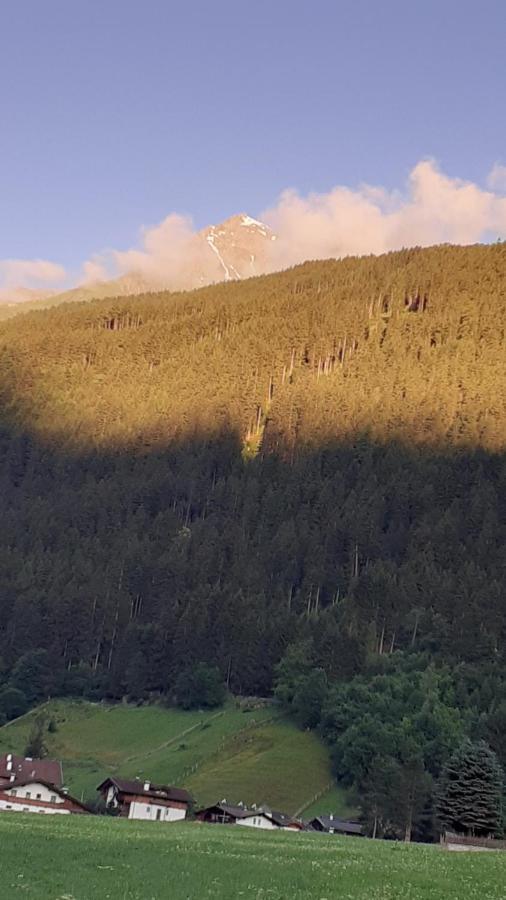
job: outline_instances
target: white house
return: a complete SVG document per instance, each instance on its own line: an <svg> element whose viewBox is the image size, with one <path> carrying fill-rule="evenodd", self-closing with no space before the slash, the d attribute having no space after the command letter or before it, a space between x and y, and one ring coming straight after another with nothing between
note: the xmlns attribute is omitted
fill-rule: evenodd
<svg viewBox="0 0 506 900"><path fill-rule="evenodd" d="M185 819L192 800L191 795L185 790L170 786L155 785L148 781L142 782L136 779L131 781L114 777L109 777L97 788L108 807L119 811L120 816L138 820L172 822Z"/></svg>
<svg viewBox="0 0 506 900"><path fill-rule="evenodd" d="M233 805L224 801L202 810L198 814L198 819L203 822L218 824L231 824L253 828L259 828L269 830L280 829L293 831L302 829L302 822L286 814L271 810L267 807L247 808L243 804Z"/></svg>
<svg viewBox="0 0 506 900"><path fill-rule="evenodd" d="M258 811L250 811L248 815L242 818L237 818L236 825L264 829L269 830L277 829L278 827L269 816L262 812Z"/></svg>
<svg viewBox="0 0 506 900"><path fill-rule="evenodd" d="M0 786L0 812L24 812L46 814L88 814L89 810L82 804L59 787L46 781L29 779L19 779Z"/></svg>

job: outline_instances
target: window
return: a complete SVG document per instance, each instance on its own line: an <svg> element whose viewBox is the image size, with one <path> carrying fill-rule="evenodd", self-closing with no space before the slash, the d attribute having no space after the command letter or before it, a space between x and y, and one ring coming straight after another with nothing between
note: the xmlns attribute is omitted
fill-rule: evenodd
<svg viewBox="0 0 506 900"><path fill-rule="evenodd" d="M156 814L156 820L160 820L162 815L162 811L161 809L157 809Z"/></svg>
<svg viewBox="0 0 506 900"><path fill-rule="evenodd" d="M15 797L16 795L17 797L17 789L12 789L10 792L11 796Z"/></svg>
<svg viewBox="0 0 506 900"><path fill-rule="evenodd" d="M6 809L12 809L12 806L8 804L6 804Z"/></svg>
<svg viewBox="0 0 506 900"><path fill-rule="evenodd" d="M31 798L31 792L27 791L25 795L26 798L29 799Z"/></svg>
<svg viewBox="0 0 506 900"><path fill-rule="evenodd" d="M52 794L50 798L50 800L52 803L56 803L57 802L57 798L56 795Z"/></svg>
<svg viewBox="0 0 506 900"><path fill-rule="evenodd" d="M147 813L150 813L151 811L151 807L149 806L147 806Z"/></svg>
<svg viewBox="0 0 506 900"><path fill-rule="evenodd" d="M39 799L40 800L42 796L40 793L37 793L36 795L36 799Z"/></svg>

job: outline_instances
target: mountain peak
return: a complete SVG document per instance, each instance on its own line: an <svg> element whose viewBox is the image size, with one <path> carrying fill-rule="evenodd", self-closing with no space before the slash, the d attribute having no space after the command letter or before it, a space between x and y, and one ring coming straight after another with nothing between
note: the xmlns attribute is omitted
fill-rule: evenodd
<svg viewBox="0 0 506 900"><path fill-rule="evenodd" d="M258 274L264 270L268 255L268 248L270 240L275 240L275 236L269 226L245 213L240 213L229 218L217 225L213 225L200 232L213 255L213 263L218 265L217 277L208 280L238 280Z"/></svg>
<svg viewBox="0 0 506 900"><path fill-rule="evenodd" d="M56 305L61 302L90 300L95 298L112 296L138 294L150 291L190 289L222 281L235 281L261 274L269 270L269 259L271 242L276 240L276 236L268 225L243 212L193 234L192 239L177 258L177 265L166 265L162 253L154 265L126 271L116 279L83 284L62 294L30 297L27 292L21 292L12 297L11 314L28 306L16 300L38 300L38 309L47 296L47 305ZM167 246L167 256L171 260L171 247ZM7 309L5 305L1 318L7 317Z"/></svg>

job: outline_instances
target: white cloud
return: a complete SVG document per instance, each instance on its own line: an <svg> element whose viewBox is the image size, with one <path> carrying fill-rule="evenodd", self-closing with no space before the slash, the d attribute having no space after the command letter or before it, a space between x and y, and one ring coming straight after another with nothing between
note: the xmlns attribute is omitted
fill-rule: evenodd
<svg viewBox="0 0 506 900"><path fill-rule="evenodd" d="M6 259L0 261L0 302L22 302L34 299L41 299L61 287L67 276L65 269L60 265L50 261L38 259L31 260L21 259Z"/></svg>
<svg viewBox="0 0 506 900"><path fill-rule="evenodd" d="M84 263L82 268L84 282L91 282L103 280L133 273L154 287L187 288L220 279L215 262L206 245L194 229L190 218L173 212L157 225L141 228L139 246L124 250L112 250L96 255Z"/></svg>
<svg viewBox="0 0 506 900"><path fill-rule="evenodd" d="M487 181L488 186L494 191L502 193L506 193L506 166L496 162L488 176Z"/></svg>
<svg viewBox="0 0 506 900"><path fill-rule="evenodd" d="M279 235L273 247L271 267L277 268L309 259L384 252L406 246L435 244L445 242L468 244L485 238L490 233L506 234L506 199L473 183L450 177L441 172L432 160L418 162L411 173L405 190L388 192L381 188L366 185L354 190L339 186L325 194L311 194L304 197L293 191L285 192L276 205L264 213L264 219Z"/></svg>
<svg viewBox="0 0 506 900"><path fill-rule="evenodd" d="M85 283L94 283L106 280L107 278L111 277L105 260L98 255L97 255L86 261L85 262L82 267L82 281Z"/></svg>
<svg viewBox="0 0 506 900"><path fill-rule="evenodd" d="M0 261L0 285L5 288L11 288L20 286L34 288L58 286L66 279L66 272L63 266L50 261L39 259L28 260L24 259L6 259Z"/></svg>

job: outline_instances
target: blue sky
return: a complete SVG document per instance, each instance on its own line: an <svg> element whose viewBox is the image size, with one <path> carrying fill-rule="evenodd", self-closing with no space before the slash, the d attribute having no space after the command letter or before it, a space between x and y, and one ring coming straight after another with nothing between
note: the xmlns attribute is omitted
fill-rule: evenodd
<svg viewBox="0 0 506 900"><path fill-rule="evenodd" d="M504 92L506 81L506 11L504 0L424 0L185 0L4 0L1 6L0 55L1 162L0 167L0 259L50 259L72 269L97 252L109 247L126 248L137 244L140 226L157 223L172 211L189 214L198 228L245 209L254 216L273 204L284 189L293 187L302 195L366 182L389 189L403 188L409 173L420 160L431 156L446 174L483 185L493 163L506 163L506 124Z"/></svg>

